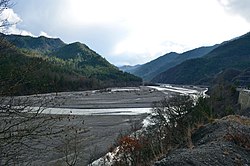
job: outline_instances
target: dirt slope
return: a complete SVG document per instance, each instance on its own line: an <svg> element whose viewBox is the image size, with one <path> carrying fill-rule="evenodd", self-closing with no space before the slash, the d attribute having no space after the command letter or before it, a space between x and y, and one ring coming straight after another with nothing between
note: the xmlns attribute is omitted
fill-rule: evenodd
<svg viewBox="0 0 250 166"><path fill-rule="evenodd" d="M155 163L156 166L170 166L174 165L176 166L191 165L195 166L216 165L226 165L230 166L239 165L250 165L250 118L245 117L241 116L235 116L231 115L215 121L212 123L207 125L200 128L192 134L192 138L194 145L194 149L180 148L173 151L160 161Z"/></svg>

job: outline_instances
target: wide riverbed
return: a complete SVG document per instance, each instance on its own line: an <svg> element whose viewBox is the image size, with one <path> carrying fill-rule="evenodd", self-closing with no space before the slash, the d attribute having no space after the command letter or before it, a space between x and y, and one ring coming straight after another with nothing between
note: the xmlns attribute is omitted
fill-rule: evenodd
<svg viewBox="0 0 250 166"><path fill-rule="evenodd" d="M78 139L79 154L78 156L79 160L77 165L86 165L94 155L95 157L99 157L105 153L109 147L113 145L116 139L119 135L121 133L131 132L131 127L136 125L139 126L151 111L153 103L169 97L175 94L187 94L193 96L198 96L203 94L206 90L205 88L193 87L176 87L168 85L163 85L161 86L147 86L124 88L112 88L103 90L99 90L75 92L67 92L43 94L16 97L16 99L26 100L30 102L30 108L42 108L44 114L61 115L65 115L73 117L70 122L72 124L79 124L83 125L87 132L81 133ZM36 165L62 165L65 159L63 153L57 152L53 152L34 159L33 164ZM61 121L59 127L69 123L67 119Z"/></svg>
<svg viewBox="0 0 250 166"><path fill-rule="evenodd" d="M86 115L137 115L146 113L150 113L153 103L169 97L176 94L184 94L189 95L195 97L202 95L206 92L206 88L192 87L185 87L165 85L159 86L144 86L138 87L116 88L110 88L103 90L84 91L78 92L66 92L56 93L42 94L27 96L23 96L16 98L19 99L26 100L30 102L30 106L36 108L41 107L46 108L43 112L47 114L51 114Z"/></svg>

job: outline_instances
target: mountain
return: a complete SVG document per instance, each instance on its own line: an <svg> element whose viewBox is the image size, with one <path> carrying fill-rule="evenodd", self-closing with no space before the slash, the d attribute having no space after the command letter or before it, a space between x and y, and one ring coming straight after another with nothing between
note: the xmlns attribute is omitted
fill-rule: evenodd
<svg viewBox="0 0 250 166"><path fill-rule="evenodd" d="M57 51L50 53L49 57L55 57L63 60L68 62L69 65L76 71L90 78L94 77L95 78L99 80L113 82L118 82L122 83L124 81L124 86L126 85L126 81L133 81L133 79L139 81L140 79L128 73L125 73L121 71L116 67L108 62L105 58L102 57L94 51L84 44L77 42L76 42L64 46L57 50Z"/></svg>
<svg viewBox="0 0 250 166"><path fill-rule="evenodd" d="M250 68L246 68L248 69L244 70L239 74L235 77L233 78L232 82L235 82L233 83L239 86L250 88Z"/></svg>
<svg viewBox="0 0 250 166"><path fill-rule="evenodd" d="M60 39L38 38L18 36L19 35L5 35L4 39L12 39L17 38L13 41L23 41L24 38L27 45L23 46L18 42L9 43L12 41L0 40L1 45L0 50L0 81L1 79L0 95L18 95L53 92L64 91L71 91L80 90L97 89L116 86L131 86L140 85L142 81L141 79L131 74L121 71L87 46L78 42L70 44L63 44ZM46 42L42 44L41 45L41 40ZM41 49L46 47L46 51ZM33 46L31 41L35 44ZM54 44L58 42L59 45Z"/></svg>
<svg viewBox="0 0 250 166"><path fill-rule="evenodd" d="M143 65L142 65L134 70L135 71L131 71L131 73L144 79L145 80L150 80L151 76L152 75L163 67L166 63L170 62L176 58L177 58L178 54L174 52L172 52L167 54L166 54L158 58Z"/></svg>
<svg viewBox="0 0 250 166"><path fill-rule="evenodd" d="M154 82L168 83L177 84L198 84L202 82L205 84L209 84L208 82L213 79L219 74L224 71L230 68L240 70L244 70L250 67L250 32L244 35L233 40L228 41L223 43L203 57L195 59L188 60L158 75L151 80Z"/></svg>
<svg viewBox="0 0 250 166"><path fill-rule="evenodd" d="M129 65L120 66L119 69L125 72L131 73L131 72L141 66L141 65L138 64L138 65L131 66Z"/></svg>
<svg viewBox="0 0 250 166"><path fill-rule="evenodd" d="M242 71L235 69L230 68L228 69L224 70L226 71L221 72L218 74L217 75L215 78L215 79L212 80L212 84L214 85L216 84L220 84L222 82L226 82L230 83L235 81L234 80L242 74Z"/></svg>
<svg viewBox="0 0 250 166"><path fill-rule="evenodd" d="M88 80L74 72L64 68L54 65L40 57L33 57L29 55L25 54L19 49L8 44L1 42L0 63L1 63L0 68L0 95L17 95L32 94L50 92L59 91L76 90L76 88L85 88Z"/></svg>
<svg viewBox="0 0 250 166"><path fill-rule="evenodd" d="M19 48L24 49L35 51L41 53L46 53L57 50L58 49L66 45L61 39L57 38L48 38L43 36L37 37L26 36L16 35L7 35L0 33L0 37L3 38L8 41L14 45Z"/></svg>
<svg viewBox="0 0 250 166"><path fill-rule="evenodd" d="M64 46L57 50L57 51L50 53L50 56L54 56L61 59L66 60L73 60L73 58L76 62L76 58L79 63L77 64L79 68L81 66L83 67L87 65L90 65L94 67L98 66L102 66L116 68L112 65L106 60L99 55L94 51L84 44L77 42L76 42Z"/></svg>
<svg viewBox="0 0 250 166"><path fill-rule="evenodd" d="M169 53L164 55L137 68L129 72L136 75L144 79L145 80L149 81L154 77L162 72L163 72L169 69L170 68L175 66L185 61L185 60L192 59L204 56L205 55L217 47L217 45L213 45L215 46L206 47L202 47L191 50L180 54L173 52Z"/></svg>

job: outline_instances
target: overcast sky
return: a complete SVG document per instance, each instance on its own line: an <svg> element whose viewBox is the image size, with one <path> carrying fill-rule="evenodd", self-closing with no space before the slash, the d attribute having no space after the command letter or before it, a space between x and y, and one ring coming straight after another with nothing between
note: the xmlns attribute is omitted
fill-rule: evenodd
<svg viewBox="0 0 250 166"><path fill-rule="evenodd" d="M250 31L250 0L16 0L13 9L5 12L12 21L20 21L17 25L12 27L10 32L20 34L28 34L36 36L42 35L61 38L64 42L69 43L79 41L86 44L115 65L131 64L131 65L144 63L171 51L180 53L200 46L207 46L222 42L244 34Z"/></svg>

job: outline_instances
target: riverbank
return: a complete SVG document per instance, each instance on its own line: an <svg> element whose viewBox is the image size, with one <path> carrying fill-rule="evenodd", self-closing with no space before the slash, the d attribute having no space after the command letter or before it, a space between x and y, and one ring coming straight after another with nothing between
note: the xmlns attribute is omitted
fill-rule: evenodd
<svg viewBox="0 0 250 166"><path fill-rule="evenodd" d="M49 127L54 128L60 128L64 127L77 129L84 128L77 136L77 165L85 165L91 161L105 154L109 148L113 145L120 134L131 133L131 126L140 126L149 113L153 103L173 95L177 93L182 93L186 94L188 92L196 94L202 94L204 89L198 90L194 88L190 89L185 89L178 87L178 92L176 87L152 87L140 86L142 87L118 88L112 88L100 90L76 92L67 92L43 94L14 97L14 100L17 106L19 101L24 101L28 108L43 109L42 113L48 114L54 116L61 115L65 117L55 124ZM65 135L61 134L51 138L45 145L53 144L53 147L49 147L47 152L43 153L34 153L30 154L32 165L64 165L66 159L63 149L53 148L66 146L58 140L63 139ZM70 152L69 156L73 156L75 154ZM45 142L42 138L39 142Z"/></svg>
<svg viewBox="0 0 250 166"><path fill-rule="evenodd" d="M124 108L151 108L153 103L172 96L176 94L194 95L197 96L203 95L207 90L206 88L179 86L162 85L160 86L147 86L119 88L110 88L99 90L88 91L68 92L53 93L24 96L15 97L16 100L28 100L31 104L31 106L37 107L44 103L43 105L44 107L55 108L83 109L101 109Z"/></svg>

